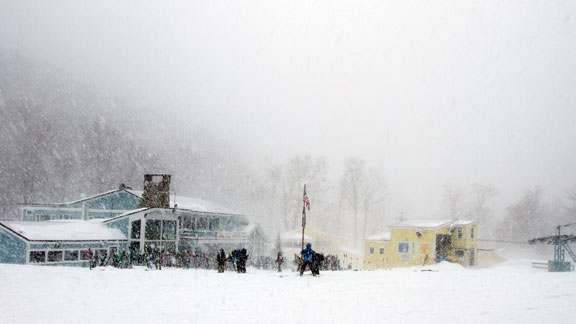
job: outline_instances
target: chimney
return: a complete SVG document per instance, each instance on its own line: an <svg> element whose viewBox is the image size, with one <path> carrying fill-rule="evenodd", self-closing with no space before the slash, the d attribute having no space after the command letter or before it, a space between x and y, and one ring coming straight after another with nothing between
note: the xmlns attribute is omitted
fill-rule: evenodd
<svg viewBox="0 0 576 324"><path fill-rule="evenodd" d="M171 176L167 174L144 174L144 188L142 197L142 201L139 207L160 208L170 208L170 188Z"/></svg>

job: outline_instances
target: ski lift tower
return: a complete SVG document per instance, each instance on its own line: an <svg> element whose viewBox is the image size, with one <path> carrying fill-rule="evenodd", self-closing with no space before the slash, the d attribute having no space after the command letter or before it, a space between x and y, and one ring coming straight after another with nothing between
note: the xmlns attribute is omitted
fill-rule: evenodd
<svg viewBox="0 0 576 324"><path fill-rule="evenodd" d="M567 251L571 258L576 264L576 256L568 244L572 242L576 242L576 235L561 235L561 228L576 225L576 223L572 224L562 225L556 227L556 232L554 236L543 237L534 239L528 241L529 244L541 244L554 245L554 260L548 260L548 272L566 272L574 270L574 266L569 261L565 261L565 252Z"/></svg>

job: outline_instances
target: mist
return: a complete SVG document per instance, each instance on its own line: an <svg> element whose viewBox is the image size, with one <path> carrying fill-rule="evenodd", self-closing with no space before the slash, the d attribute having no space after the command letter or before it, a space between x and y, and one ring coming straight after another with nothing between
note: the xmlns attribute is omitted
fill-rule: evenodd
<svg viewBox="0 0 576 324"><path fill-rule="evenodd" d="M180 1L161 3L140 1L79 3L67 1L1 1L0 6L0 48L3 58L0 105L6 156L18 151L17 137L29 144L31 127L13 128L23 117L14 115L21 98L37 98L44 107L26 106L31 115L36 108L50 123L75 124L69 131L49 131L77 139L84 124L99 123L132 148L139 147L107 166L91 163L92 170L118 168L116 173L97 185L80 166L68 191L43 195L51 185L65 187L55 174L41 189L26 187L13 196L8 185L3 185L4 213L23 200L74 199L78 191L89 193L115 188L119 179L140 187L141 172L164 171L172 173L177 194L193 195L235 208L263 223L271 232L293 226L302 192L294 191L289 203L277 196L274 179L290 177L298 188L314 177L308 192L312 205L311 216L321 224L339 224L338 231L351 237L352 211L345 176L355 160L364 165L367 179L381 178L369 221L374 232L399 218L470 217L477 184L495 189L480 211L495 229L527 195L547 206L546 231L557 221L572 219L570 193L576 184L576 108L576 45L575 4L567 1L492 2L414 1L292 1L288 3L264 1ZM69 139L55 139L46 154L68 150ZM4 180L16 162L2 158ZM43 82L22 81L26 75L44 75ZM58 100L45 103L59 91ZM120 167L126 161L139 167ZM42 167L52 171L51 161Z"/></svg>

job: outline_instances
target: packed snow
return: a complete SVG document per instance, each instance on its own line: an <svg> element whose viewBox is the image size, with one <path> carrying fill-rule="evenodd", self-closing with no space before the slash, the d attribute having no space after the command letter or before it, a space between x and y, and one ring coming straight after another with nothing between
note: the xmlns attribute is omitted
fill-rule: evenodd
<svg viewBox="0 0 576 324"><path fill-rule="evenodd" d="M443 263L433 266L373 271L323 271L319 277L312 277L309 272L302 277L291 271L280 273L249 268L246 274L227 272L223 274L207 270L164 269L160 270L101 268L97 269L36 266L0 265L0 323L375 323L379 322L394 323L538 323L565 322L567 314L576 302L576 273L550 273L545 269L532 268L529 260L510 261L488 268L464 268L455 264Z"/></svg>

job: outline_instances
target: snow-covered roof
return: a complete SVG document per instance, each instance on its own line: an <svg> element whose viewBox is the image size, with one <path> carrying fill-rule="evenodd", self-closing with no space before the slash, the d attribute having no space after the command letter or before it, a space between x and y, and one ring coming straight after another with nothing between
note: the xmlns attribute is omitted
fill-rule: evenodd
<svg viewBox="0 0 576 324"><path fill-rule="evenodd" d="M455 219L409 219L411 220L406 220L390 225L390 227L401 228L401 227L416 228L438 228L443 226L447 226L457 220Z"/></svg>
<svg viewBox="0 0 576 324"><path fill-rule="evenodd" d="M122 191L125 191L133 195L135 195L133 193L128 190L124 189L114 189L112 190L111 190L100 193L87 197L79 199L74 201L57 203L41 203L23 204L20 205L24 205L45 206L53 206L55 207L68 206L87 201L103 196L111 194ZM141 198L141 195L137 197Z"/></svg>
<svg viewBox="0 0 576 324"><path fill-rule="evenodd" d="M286 232L288 233L281 234L281 240L284 241L290 240L288 241L296 240L300 240L302 239L302 235L300 231L300 233L290 232ZM314 238L309 236L305 234L304 236L304 240L306 241L313 240Z"/></svg>
<svg viewBox="0 0 576 324"><path fill-rule="evenodd" d="M370 236L365 239L368 241L390 241L391 237L391 232L389 231L385 231L387 232L384 232Z"/></svg>
<svg viewBox="0 0 576 324"><path fill-rule="evenodd" d="M470 225L476 223L475 221L469 220L457 220L450 225L453 225L457 226L460 225Z"/></svg>
<svg viewBox="0 0 576 324"><path fill-rule="evenodd" d="M82 241L105 240L126 240L125 236L120 230L106 226L97 221L70 220L60 221L45 221L41 222L19 221L0 221L0 224L17 234L31 241Z"/></svg>
<svg viewBox="0 0 576 324"><path fill-rule="evenodd" d="M432 229L441 227L445 226L464 225L469 225L475 222L473 221L453 219L411 219L407 220L390 225L390 227L399 228L428 228Z"/></svg>
<svg viewBox="0 0 576 324"><path fill-rule="evenodd" d="M176 208L186 209L194 211L228 214L234 214L238 215L238 213L226 208L202 199L182 196L170 195L170 208L174 208L176 204ZM88 197L69 202L61 203L55 203L33 204L31 205L48 206L68 206L100 197L118 192L124 191L138 198L142 199L143 191L128 189L114 189Z"/></svg>
<svg viewBox="0 0 576 324"><path fill-rule="evenodd" d="M170 195L170 207L173 208L177 205L177 208L190 210L195 211L228 214L239 214L231 210L202 199L182 196ZM140 191L127 189L126 191L142 199L143 191Z"/></svg>

